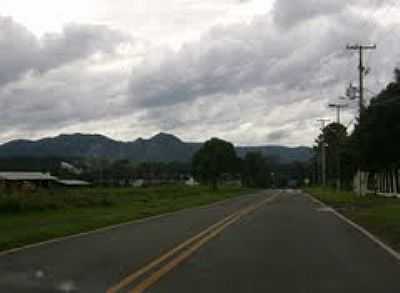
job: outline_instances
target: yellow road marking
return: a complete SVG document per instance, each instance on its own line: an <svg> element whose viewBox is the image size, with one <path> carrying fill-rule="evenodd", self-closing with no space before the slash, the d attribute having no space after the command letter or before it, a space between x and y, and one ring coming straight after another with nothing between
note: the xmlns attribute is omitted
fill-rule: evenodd
<svg viewBox="0 0 400 293"><path fill-rule="evenodd" d="M126 277L119 283L106 291L108 293L114 293L127 286L134 281L139 277L147 272L179 251L194 242L222 224L232 218L237 214L235 213L225 218L209 227L205 230L189 239L172 249L158 258L151 262L147 265L134 273Z"/></svg>
<svg viewBox="0 0 400 293"><path fill-rule="evenodd" d="M160 279L170 271L176 267L182 262L188 258L201 247L219 234L229 226L236 222L241 216L237 215L236 217L221 226L212 232L207 236L201 239L192 246L187 250L182 253L165 265L142 282L129 293L140 293L153 285Z"/></svg>
<svg viewBox="0 0 400 293"><path fill-rule="evenodd" d="M246 207L228 216L177 246L134 273L126 277L120 282L106 291L108 293L115 293L131 284L141 276L185 248L190 247L189 249L176 257L167 264L153 274L138 285L132 292L141 292L151 286L172 269L191 255L202 246L235 222L245 215L256 209L262 205L275 199L280 194L276 194L259 203L254 204L249 207Z"/></svg>
<svg viewBox="0 0 400 293"><path fill-rule="evenodd" d="M258 208L262 205L274 199L277 195L274 196L263 201L261 203L255 204L238 212L236 216L221 226L217 228L207 236L201 239L188 249L177 256L149 277L143 281L129 293L141 293L145 290L152 286L170 271L176 267L182 262L188 258L194 253L198 250L204 245L226 229L227 228L239 220L244 216L250 213Z"/></svg>

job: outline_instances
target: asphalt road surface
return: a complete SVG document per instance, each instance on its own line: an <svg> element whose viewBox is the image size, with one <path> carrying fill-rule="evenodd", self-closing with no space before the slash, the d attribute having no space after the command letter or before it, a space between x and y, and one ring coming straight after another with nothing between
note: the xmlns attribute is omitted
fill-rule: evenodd
<svg viewBox="0 0 400 293"><path fill-rule="evenodd" d="M267 191L230 200L211 206L181 211L176 213L126 225L109 230L43 245L0 256L0 292L8 293L19 292L171 292L175 293L202 292L361 292L400 292L400 262L354 228L334 215L329 209L323 208L298 191L282 191Z"/></svg>

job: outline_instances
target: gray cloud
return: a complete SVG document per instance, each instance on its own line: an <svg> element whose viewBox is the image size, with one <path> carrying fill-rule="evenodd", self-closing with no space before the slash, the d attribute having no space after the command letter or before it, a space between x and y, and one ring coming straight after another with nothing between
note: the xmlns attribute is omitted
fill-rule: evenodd
<svg viewBox="0 0 400 293"><path fill-rule="evenodd" d="M110 120L124 114L123 107L119 104L126 85L127 75L120 71L94 72L88 68L87 61L82 60L41 74L32 72L23 79L9 84L0 89L0 128L3 136L7 136L7 132L27 133L31 136L48 131L58 130L75 125L80 125L83 129L87 123Z"/></svg>
<svg viewBox="0 0 400 293"><path fill-rule="evenodd" d="M276 0L272 12L275 23L282 28L288 29L304 21L311 20L318 17L327 17L343 13L346 9L351 8L357 10L361 8L376 9L384 5L393 4L393 0L371 0L367 1L363 0L340 0L330 1L308 0Z"/></svg>
<svg viewBox="0 0 400 293"><path fill-rule="evenodd" d="M36 58L35 57L39 43L35 36L24 27L16 23L10 18L6 18L0 17L0 86L5 83L12 81L16 79L29 68L32 68Z"/></svg>
<svg viewBox="0 0 400 293"><path fill-rule="evenodd" d="M40 41L40 47L39 52L40 56L40 60L37 65L37 69L43 71L77 60L86 58L96 53L111 54L119 44L130 41L130 38L126 35L110 29L105 26L97 25L87 25L72 24L65 26L61 34L46 34Z"/></svg>
<svg viewBox="0 0 400 293"><path fill-rule="evenodd" d="M290 136L291 133L292 132L285 129L281 129L283 130L277 130L272 132L267 135L267 140L270 141L274 141L274 142L282 140L282 139L287 137Z"/></svg>
<svg viewBox="0 0 400 293"><path fill-rule="evenodd" d="M29 31L8 19L2 19L8 24L0 27L0 66L9 70L0 72L0 120L3 137L13 137L23 134L35 135L50 132L75 130L84 131L99 131L106 134L113 134L115 129L130 139L140 135L146 136L160 130L172 132L189 140L203 140L213 136L219 136L239 144L259 144L272 143L297 144L311 144L318 131L315 120L322 116L335 115L326 108L328 101L342 94L348 81L356 78L357 59L344 49L346 44L369 39L372 35L379 39L378 50L366 56L366 61L373 67L372 74L366 78L367 86L376 91L391 77L393 67L399 59L400 46L395 35L399 30L390 24L382 26L378 23L366 21L355 9L320 6L320 10L307 16L297 16L296 25L286 29L274 16L277 8L270 14L257 17L249 24L237 24L214 27L197 41L186 44L180 51L165 50L157 60L151 52L133 65L131 74L122 72L119 66L107 67L110 62L124 63L126 57L113 54L116 47L126 40L125 36L106 27L75 25L68 26L59 34L47 35L39 39L32 35ZM94 65L90 57L98 51L106 56ZM345 112L343 118L345 122L352 120L352 112ZM380 84L374 85L378 77ZM330 15L320 18L316 15ZM7 54L14 51L13 56ZM97 65L101 70L94 69Z"/></svg>
<svg viewBox="0 0 400 293"><path fill-rule="evenodd" d="M307 21L298 21L296 26L282 33L281 25L268 15L257 18L249 25L236 25L214 28L197 42L189 44L177 53L172 53L157 66L149 67L143 73L133 72L130 84L130 106L146 109L148 115L144 118L160 128L164 127L175 132L194 133L201 128L200 133L219 133L237 142L251 141L256 144L265 141L266 136L272 142L308 141L312 143L314 134L318 131L314 121L321 116L335 116L327 108L328 101L342 95L349 80L356 80L356 68L357 58L345 49L346 44L368 40L371 36L371 32L381 36L392 30L392 26L382 27L377 22L366 20L363 15L358 14L359 2L354 1L354 7L349 3L336 7L320 7L319 15L331 15L320 19L314 14L308 16ZM378 52L378 56L370 59L375 71L373 78L380 75L382 79L389 81L398 45L391 44L392 48L385 50L389 55ZM285 130L297 134L283 137L267 136L274 129L278 129L285 125ZM344 117L350 121L355 107L351 107ZM253 127L244 130L239 127L248 121ZM384 37L379 47L388 46L388 40ZM231 105L239 104L240 111L232 110ZM220 107L218 100L224 97L225 106ZM203 109L201 113L191 110L196 108ZM392 59L392 64L385 62ZM221 110L214 114L216 108ZM309 103L301 104L308 99Z"/></svg>
<svg viewBox="0 0 400 293"><path fill-rule="evenodd" d="M249 25L220 27L216 27L197 42L185 46L179 52L170 54L160 65L148 68L142 73L135 71L132 76L130 85L131 103L136 106L143 107L160 107L190 101L210 95L235 95L242 92L247 92L259 87L263 88L280 87L281 91L295 89L301 92L316 85L320 86L321 71L335 64L342 59L347 60L348 55L343 55L345 45L352 40L361 39L372 26L371 24L360 25L355 15L340 15L330 21L329 25L322 26L317 19L313 24L300 26L283 34L267 16L260 17ZM333 72L334 76L324 79L325 85L336 83L338 78L337 72ZM289 102L286 98L282 103Z"/></svg>
<svg viewBox="0 0 400 293"><path fill-rule="evenodd" d="M302 21L310 19L318 16L334 14L341 12L347 6L350 1L346 0L324 1L312 0L277 0L274 5L273 12L274 21L280 26L287 28L292 26Z"/></svg>
<svg viewBox="0 0 400 293"><path fill-rule="evenodd" d="M39 39L25 27L15 22L11 17L0 17L0 86L9 82L17 80L24 74L32 70L42 72L42 73L65 64L88 57L98 52L106 54L112 52L118 44L128 40L128 37L116 31L111 30L104 26L92 25L82 25L72 24L65 26L64 30L59 34L54 33L45 35Z"/></svg>

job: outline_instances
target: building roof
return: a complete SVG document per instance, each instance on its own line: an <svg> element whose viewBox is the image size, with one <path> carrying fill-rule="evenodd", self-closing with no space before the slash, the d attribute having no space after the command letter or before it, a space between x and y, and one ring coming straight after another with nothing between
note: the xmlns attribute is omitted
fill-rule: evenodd
<svg viewBox="0 0 400 293"><path fill-rule="evenodd" d="M76 180L58 180L59 183L66 186L87 186L91 184L92 183L86 182L88 181Z"/></svg>
<svg viewBox="0 0 400 293"><path fill-rule="evenodd" d="M32 172L0 172L0 180L21 181L25 181L23 180L30 181L53 181L57 180L57 178L53 176L50 175L50 173Z"/></svg>

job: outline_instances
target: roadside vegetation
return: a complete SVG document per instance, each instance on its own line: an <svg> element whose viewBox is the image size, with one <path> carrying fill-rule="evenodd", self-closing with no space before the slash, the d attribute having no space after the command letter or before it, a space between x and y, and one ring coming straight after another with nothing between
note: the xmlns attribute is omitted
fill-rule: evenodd
<svg viewBox="0 0 400 293"><path fill-rule="evenodd" d="M286 166L283 164L277 164L273 158L264 156L263 152L255 151L249 151L243 157L239 157L236 153L232 143L217 138L213 138L205 142L205 144L193 155L192 166L193 174L196 180L214 189L218 189L218 184L227 180L233 182L240 182L245 186L251 188L270 188L273 186L287 186L290 179L296 179L300 182L306 175L302 172L298 172L295 167L299 165L296 161L293 165ZM288 174L284 171L285 167L289 167L295 174Z"/></svg>
<svg viewBox="0 0 400 293"><path fill-rule="evenodd" d="M399 121L400 113L400 69L394 69L394 80L374 96L362 112L362 120L356 119L354 128L350 133L348 130L351 124L343 125L336 122L331 123L322 129L322 133L316 139L314 162L314 183L322 183L322 175L320 171L322 167L322 152L325 158L327 184L332 185L338 184L340 179L343 188L352 188L354 176L358 170L369 173L368 185L371 190L378 189L378 179L384 176L391 178L386 186L380 186L381 192L392 193L400 183L397 175L400 170L400 125Z"/></svg>
<svg viewBox="0 0 400 293"><path fill-rule="evenodd" d="M78 189L80 190L57 189L51 190L45 189L34 192L24 192L20 191L8 192L3 192L0 196L0 214L14 214L32 212L40 212L52 210L59 210L71 208L88 208L112 206L115 202L114 198L110 196L109 191L107 191L97 188L95 189Z"/></svg>
<svg viewBox="0 0 400 293"><path fill-rule="evenodd" d="M235 174L239 174L239 158L238 158L232 143L216 138L212 138L204 143L204 144L194 155L192 161L192 167L195 178L200 182L208 185L215 190L218 188L218 184L223 175L228 175L231 179L235 178Z"/></svg>
<svg viewBox="0 0 400 293"><path fill-rule="evenodd" d="M84 188L69 190L62 189L49 191L40 191L30 194L13 193L0 195L0 251L54 238L87 231L106 226L192 207L208 204L248 193L254 190L233 186L222 186L217 190L212 190L207 186L162 185L164 186L141 188Z"/></svg>
<svg viewBox="0 0 400 293"><path fill-rule="evenodd" d="M364 227L372 233L379 237L385 242L398 251L400 251L400 199L383 197L372 195L360 197L349 191L337 192L333 189L317 187L315 187L304 190L325 203L333 207L341 213Z"/></svg>
<svg viewBox="0 0 400 293"><path fill-rule="evenodd" d="M58 170L63 178L84 179L103 187L69 188L54 188L31 191L0 192L0 251L11 248L95 229L147 217L212 203L273 186L272 174L276 174L274 178L276 183L288 181L290 175L283 171L278 170L276 163L257 152L249 152L243 158L238 157L232 144L215 138L206 142L195 154L191 163L160 163L150 162L137 165L127 160L115 161L106 167L102 166L74 176L65 170ZM128 187L132 178L143 178L147 187ZM189 174L193 174L194 178L201 185L189 186L183 184L185 178L190 178ZM154 186L151 181L166 182L174 181L177 183ZM112 187L121 184L121 187Z"/></svg>

